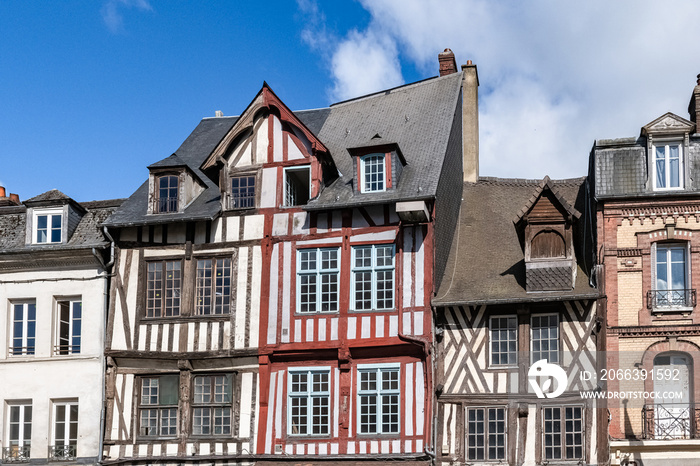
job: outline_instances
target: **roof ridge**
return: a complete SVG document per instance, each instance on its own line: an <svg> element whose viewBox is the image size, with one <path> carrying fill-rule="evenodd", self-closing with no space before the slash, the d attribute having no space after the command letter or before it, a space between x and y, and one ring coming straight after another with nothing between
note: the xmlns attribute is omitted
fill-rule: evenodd
<svg viewBox="0 0 700 466"><path fill-rule="evenodd" d="M544 179L514 178L510 178L490 177L480 176L477 183L488 184L498 184L522 186L540 185ZM551 182L556 185L575 184L582 182L588 177L582 175L581 177L560 179L550 179Z"/></svg>
<svg viewBox="0 0 700 466"><path fill-rule="evenodd" d="M329 108L335 107L356 102L361 100L373 98L388 94L401 89L422 85L426 83L444 79L454 78L454 75L461 74L461 72L454 73L444 76L434 76L417 81L396 86L392 88L384 89L360 96L344 100L330 104Z"/></svg>

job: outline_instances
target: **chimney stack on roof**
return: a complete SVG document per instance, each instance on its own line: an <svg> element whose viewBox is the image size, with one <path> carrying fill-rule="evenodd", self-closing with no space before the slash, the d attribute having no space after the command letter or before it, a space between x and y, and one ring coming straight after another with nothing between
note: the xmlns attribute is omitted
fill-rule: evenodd
<svg viewBox="0 0 700 466"><path fill-rule="evenodd" d="M220 110L216 110L215 113L215 117L223 117L224 115L222 111Z"/></svg>
<svg viewBox="0 0 700 466"><path fill-rule="evenodd" d="M441 53L440 52L438 57L439 61L439 75L442 76L455 73L458 71L456 62L454 54L451 49L447 48Z"/></svg>
<svg viewBox="0 0 700 466"><path fill-rule="evenodd" d="M20 204L19 198L18 194L10 194L8 198L6 195L6 189L0 185L0 207L9 206L19 206Z"/></svg>
<svg viewBox="0 0 700 466"><path fill-rule="evenodd" d="M690 101L688 109L690 116L690 120L696 123L696 132L698 131L697 127L698 119L698 115L700 112L700 73L697 76L697 83L693 91Z"/></svg>
<svg viewBox="0 0 700 466"><path fill-rule="evenodd" d="M477 69L476 65L472 64L472 60L468 60L466 65L462 65L462 133L463 155L463 180L466 182L477 182L479 177L479 123L478 100L478 89L479 83Z"/></svg>

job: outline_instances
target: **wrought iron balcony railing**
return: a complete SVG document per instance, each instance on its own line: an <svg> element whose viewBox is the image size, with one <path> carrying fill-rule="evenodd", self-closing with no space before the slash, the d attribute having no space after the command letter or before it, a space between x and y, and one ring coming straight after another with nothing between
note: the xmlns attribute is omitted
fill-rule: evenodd
<svg viewBox="0 0 700 466"><path fill-rule="evenodd" d="M679 404L668 403L666 404L653 404L645 405L643 409L643 436L647 439L669 440L682 439L695 439L700 438L700 408L691 403Z"/></svg>
<svg viewBox="0 0 700 466"><path fill-rule="evenodd" d="M154 211L159 213L176 212L178 211L178 197L161 197L155 199L154 202L155 202Z"/></svg>
<svg viewBox="0 0 700 466"><path fill-rule="evenodd" d="M79 354L81 345L54 345L54 355L60 355Z"/></svg>
<svg viewBox="0 0 700 466"><path fill-rule="evenodd" d="M58 446L49 446L49 459L59 461L76 460L76 445L60 445Z"/></svg>
<svg viewBox="0 0 700 466"><path fill-rule="evenodd" d="M650 309L660 309L659 310L679 308L694 308L696 305L696 289L672 289L670 290L651 290L647 291L647 308Z"/></svg>
<svg viewBox="0 0 700 466"><path fill-rule="evenodd" d="M30 458L30 446L21 446L16 445L12 446L6 447L2 449L2 458L4 463L10 463L29 462Z"/></svg>

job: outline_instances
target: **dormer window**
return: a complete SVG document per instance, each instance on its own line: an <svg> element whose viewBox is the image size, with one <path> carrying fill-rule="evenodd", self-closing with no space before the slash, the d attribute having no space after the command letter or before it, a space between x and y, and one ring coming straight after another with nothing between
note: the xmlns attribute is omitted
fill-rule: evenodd
<svg viewBox="0 0 700 466"><path fill-rule="evenodd" d="M306 165L301 167L293 167L285 168L284 173L284 184L285 188L284 195L284 206L288 207L304 205L307 204L310 198L311 182L311 173L310 166Z"/></svg>
<svg viewBox="0 0 700 466"><path fill-rule="evenodd" d="M658 190L673 189L683 189L683 153L681 141L655 141L652 146L652 150L654 155L654 188Z"/></svg>
<svg viewBox="0 0 700 466"><path fill-rule="evenodd" d="M178 206L179 177L174 175L166 175L158 178L158 196L156 200L156 211L160 213L178 212Z"/></svg>
<svg viewBox="0 0 700 466"><path fill-rule="evenodd" d="M247 175L245 176L236 176L231 178L231 187L230 208L235 209L246 209L255 207L255 197L256 175Z"/></svg>
<svg viewBox="0 0 700 466"><path fill-rule="evenodd" d="M361 191L362 193L381 192L386 190L386 158L385 154L369 154L360 158L360 169Z"/></svg>
<svg viewBox="0 0 700 466"><path fill-rule="evenodd" d="M46 209L36 210L35 208L33 221L34 229L33 236L35 244L52 243L61 243L62 239L63 209Z"/></svg>

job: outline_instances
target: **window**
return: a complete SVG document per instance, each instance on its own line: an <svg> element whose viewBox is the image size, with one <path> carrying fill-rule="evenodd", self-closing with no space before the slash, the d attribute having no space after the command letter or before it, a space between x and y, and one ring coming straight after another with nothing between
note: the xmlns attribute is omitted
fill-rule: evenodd
<svg viewBox="0 0 700 466"><path fill-rule="evenodd" d="M159 261L147 263L147 284L146 317L172 317L179 316L180 312L181 278L181 260L174 261Z"/></svg>
<svg viewBox="0 0 700 466"><path fill-rule="evenodd" d="M656 252L652 251L652 256L655 261L655 288L652 292L652 308L679 308L692 307L692 290L688 289L687 284L689 282L687 261L688 253L688 246L683 244L655 244Z"/></svg>
<svg viewBox="0 0 700 466"><path fill-rule="evenodd" d="M32 407L31 403L19 403L15 404L8 404L7 408L9 413L8 419L7 438L7 446L3 450L3 460L7 462L28 462L30 457L31 434L32 420Z"/></svg>
<svg viewBox="0 0 700 466"><path fill-rule="evenodd" d="M297 250L297 294L298 298L297 309L299 313L330 312L338 312L338 306L339 256L339 248L319 248Z"/></svg>
<svg viewBox="0 0 700 466"><path fill-rule="evenodd" d="M13 318L12 325L12 333L10 350L10 354L14 356L23 355L35 355L35 349L36 311L36 302L26 302L22 303L12 303L12 314Z"/></svg>
<svg viewBox="0 0 700 466"><path fill-rule="evenodd" d="M394 249L393 245L377 245L353 247L352 252L352 286L354 299L352 301L354 310L385 310L394 308Z"/></svg>
<svg viewBox="0 0 700 466"><path fill-rule="evenodd" d="M139 410L139 436L175 436L177 432L178 393L179 375L165 375L157 377L147 377L141 378L141 392Z"/></svg>
<svg viewBox="0 0 700 466"><path fill-rule="evenodd" d="M545 358L549 363L559 363L559 322L558 315L553 314L551 315L540 315L532 316L531 323L531 341L532 363Z"/></svg>
<svg viewBox="0 0 700 466"><path fill-rule="evenodd" d="M304 205L310 200L310 166L285 168L284 173L285 181L284 206L293 206Z"/></svg>
<svg viewBox="0 0 700 466"><path fill-rule="evenodd" d="M506 418L505 420L506 409L502 407L496 408L467 408L467 459L472 460L505 460L506 442Z"/></svg>
<svg viewBox="0 0 700 466"><path fill-rule="evenodd" d="M362 193L377 192L385 191L386 187L385 178L385 154L370 154L360 158L361 168L360 173L361 179L360 183Z"/></svg>
<svg viewBox="0 0 700 466"><path fill-rule="evenodd" d="M656 142L652 147L654 158L654 189L678 189L683 188L683 162L681 142L677 141L671 142Z"/></svg>
<svg viewBox="0 0 700 466"><path fill-rule="evenodd" d="M394 365L386 367L376 367L358 368L358 380L359 434L384 434L399 433L399 400L400 394L399 367Z"/></svg>
<svg viewBox="0 0 700 466"><path fill-rule="evenodd" d="M230 313L231 285L231 258L218 258L216 259L201 259L197 260L196 282L196 300L195 313L198 315L221 315Z"/></svg>
<svg viewBox="0 0 700 466"><path fill-rule="evenodd" d="M54 354L58 355L79 354L81 350L81 333L82 311L82 304L80 300L62 300L57 302L58 313L57 318L58 322L57 331L57 343L54 349Z"/></svg>
<svg viewBox="0 0 700 466"><path fill-rule="evenodd" d="M544 452L543 456L545 460L577 460L583 458L583 408L579 406L568 406L564 407L543 407L543 446Z"/></svg>
<svg viewBox="0 0 700 466"><path fill-rule="evenodd" d="M62 243L62 209L44 209L42 210L34 210L33 216L34 234L33 233L34 243L38 244L43 243Z"/></svg>
<svg viewBox="0 0 700 466"><path fill-rule="evenodd" d="M178 212L178 195L179 177L174 175L169 175L167 176L162 176L158 178L158 196L156 202L156 211L159 213Z"/></svg>
<svg viewBox="0 0 700 466"><path fill-rule="evenodd" d="M205 376L195 376L194 381L193 414L193 435L231 435L231 422L232 384L230 375L207 375Z"/></svg>
<svg viewBox="0 0 700 466"><path fill-rule="evenodd" d="M531 242L530 255L530 259L541 259L566 258L566 251L564 238L558 233L554 231L542 231L535 236Z"/></svg>
<svg viewBox="0 0 700 466"><path fill-rule="evenodd" d="M255 188L256 176L240 176L231 178L231 203L230 208L237 209L251 208L255 207Z"/></svg>
<svg viewBox="0 0 700 466"><path fill-rule="evenodd" d="M53 445L49 447L49 453L50 459L57 460L73 460L77 457L76 453L78 432L78 403L74 401L66 402L53 402L53 417L54 421L53 438Z"/></svg>
<svg viewBox="0 0 700 466"><path fill-rule="evenodd" d="M288 412L288 434L293 435L328 435L330 422L330 369L295 369L289 371L288 390L289 401Z"/></svg>
<svg viewBox="0 0 700 466"><path fill-rule="evenodd" d="M495 366L511 366L517 364L517 320L516 316L504 316L502 317L491 317L490 322L490 365Z"/></svg>

